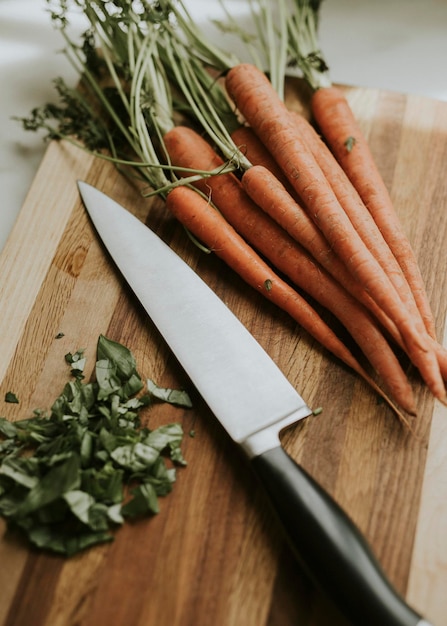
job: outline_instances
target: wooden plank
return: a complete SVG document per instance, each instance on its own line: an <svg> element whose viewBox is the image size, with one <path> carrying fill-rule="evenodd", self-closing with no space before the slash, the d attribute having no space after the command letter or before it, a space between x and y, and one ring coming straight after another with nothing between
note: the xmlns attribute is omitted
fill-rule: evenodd
<svg viewBox="0 0 447 626"><path fill-rule="evenodd" d="M311 406L323 406L323 413L289 428L282 437L286 449L337 499L364 531L394 584L435 623L442 623L447 610L445 596L447 543L441 531L447 522L443 474L447 474L445 410L434 403L413 370L409 370L420 410L411 434L405 432L391 413L359 379L319 347L284 314L250 290L215 257L201 254L167 214L161 201L147 201L107 163L93 159L65 145L51 144L12 234L0 258L0 319L2 354L0 374L0 414L14 420L28 415L35 408L48 408L67 378L64 353L85 347L90 369L93 365L97 337L101 332L127 345L135 354L140 372L166 385L189 386L189 381L109 261L91 227L76 190L76 179L82 178L104 190L145 220L209 283L254 334ZM16 537L4 532L0 542L0 626L50 626L109 624L194 626L239 626L340 625L346 624L305 577L289 551L245 460L194 392L195 410L183 412L168 406L155 406L147 415L151 427L174 420L182 421L186 434L194 428L195 438L185 436L184 451L189 467L179 470L173 493L162 501L160 515L119 529L114 544L94 548L69 560L31 550ZM402 220L418 254L440 332L444 329L447 305L446 262L447 214L445 210L447 191L443 168L447 147L447 105L422 98L351 87L345 90L369 139ZM305 93L298 82L289 85L288 101L296 109L305 108ZM5 404L2 399L9 389L18 393L20 405Z"/></svg>
<svg viewBox="0 0 447 626"><path fill-rule="evenodd" d="M434 624L442 625L447 611L447 600L445 594L447 579L447 543L445 539L445 530L447 518L447 475L446 471L447 463L447 407L437 404L434 411L431 427L427 460L425 469L420 502L418 522L410 571L407 597L412 604L421 608ZM447 345L447 324L444 335L444 345Z"/></svg>

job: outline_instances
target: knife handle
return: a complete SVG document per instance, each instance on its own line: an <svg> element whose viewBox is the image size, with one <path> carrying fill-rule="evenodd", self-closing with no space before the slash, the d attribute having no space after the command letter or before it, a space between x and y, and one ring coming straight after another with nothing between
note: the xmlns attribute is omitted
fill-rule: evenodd
<svg viewBox="0 0 447 626"><path fill-rule="evenodd" d="M264 486L299 560L311 578L355 626L431 626L406 604L403 598L394 590L371 551L365 539L344 511L281 447L275 447L251 459L254 470Z"/></svg>

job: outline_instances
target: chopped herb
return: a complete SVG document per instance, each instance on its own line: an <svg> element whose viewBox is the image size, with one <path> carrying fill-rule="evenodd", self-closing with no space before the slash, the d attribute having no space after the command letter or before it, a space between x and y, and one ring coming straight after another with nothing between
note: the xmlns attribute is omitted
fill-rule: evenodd
<svg viewBox="0 0 447 626"><path fill-rule="evenodd" d="M356 142L356 141L355 137L351 136L349 136L344 143L345 146L348 152L351 152Z"/></svg>
<svg viewBox="0 0 447 626"><path fill-rule="evenodd" d="M63 338L65 336L63 332L59 332L55 337L57 339Z"/></svg>
<svg viewBox="0 0 447 626"><path fill-rule="evenodd" d="M273 283L272 284L272 280L268 279L264 281L264 286L267 291L271 291Z"/></svg>
<svg viewBox="0 0 447 626"><path fill-rule="evenodd" d="M84 350L82 349L74 353L75 354L70 353L66 354L65 357L66 362L72 365L72 368L81 371L83 370L85 363Z"/></svg>
<svg viewBox="0 0 447 626"><path fill-rule="evenodd" d="M4 417L0 417L0 435L2 435L8 438L12 438L15 437L17 431L16 428L13 423L9 421L5 418Z"/></svg>
<svg viewBox="0 0 447 626"><path fill-rule="evenodd" d="M67 363L71 364L72 367L71 372L73 376L79 379L83 379L83 371L85 366L86 360L84 356L84 351L85 350L81 349L73 354L69 353L65 355L65 359Z"/></svg>
<svg viewBox="0 0 447 626"><path fill-rule="evenodd" d="M147 379L147 386L150 394L156 398L165 402L173 404L181 407L190 408L192 407L192 403L190 398L187 392L185 391L159 387L153 380Z"/></svg>
<svg viewBox="0 0 447 626"><path fill-rule="evenodd" d="M8 391L5 395L5 402L10 403L19 403L18 396L17 398L16 394L10 391Z"/></svg>
<svg viewBox="0 0 447 626"><path fill-rule="evenodd" d="M49 415L36 410L33 417L12 423L0 417L0 513L6 520L10 528L20 530L31 543L40 548L69 556L93 545L114 540L113 530L123 524L126 518L158 513L159 509L158 498L169 493L176 478L176 465L186 465L180 448L183 434L181 425L174 423L162 426L154 430L140 426L139 410L151 403L150 397L159 387L151 381L149 393L137 395L144 387L131 352L122 345L100 335L97 346L96 376L93 382L83 382L80 377L85 361L82 350L66 355L66 361L71 366L74 379L69 381L52 405ZM162 390L157 398L187 407L184 391Z"/></svg>

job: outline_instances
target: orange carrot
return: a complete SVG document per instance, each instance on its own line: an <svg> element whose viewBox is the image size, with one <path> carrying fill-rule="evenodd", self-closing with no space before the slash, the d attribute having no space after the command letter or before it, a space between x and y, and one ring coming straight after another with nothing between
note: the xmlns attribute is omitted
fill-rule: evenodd
<svg viewBox="0 0 447 626"><path fill-rule="evenodd" d="M338 255L346 262L349 269L382 308L399 329L410 357L434 395L442 401L446 401L446 392L435 353L427 338L419 333L411 316L406 310L393 286L377 261L364 244L340 205L334 193L310 151L298 136L285 106L264 74L251 64L241 64L231 68L226 77L226 86L230 96L244 117L273 156L305 204L310 214L319 226Z"/></svg>
<svg viewBox="0 0 447 626"><path fill-rule="evenodd" d="M368 295L360 293L358 298L372 313L386 331L399 347L405 350L405 346L398 330L394 324L377 305L374 301L368 302ZM434 339L429 337L433 349L437 356L440 370L443 380L447 381L447 350Z"/></svg>
<svg viewBox="0 0 447 626"><path fill-rule="evenodd" d="M245 172L241 180L243 188L255 203L284 229L292 238L303 246L327 272L355 297L364 304L370 304L371 298L364 297L365 291L358 281L354 280L352 275L333 250L320 230L299 202L292 197L277 178L272 176L267 176L266 168L261 165L254 165Z"/></svg>
<svg viewBox="0 0 447 626"><path fill-rule="evenodd" d="M323 267L355 297L383 321L388 329L390 321L373 299L367 294L359 283L353 279L352 275L330 247L327 241L312 219L308 215L294 192L290 193L290 186L276 162L260 140L249 126L242 126L232 132L231 136L234 142L245 154L253 167L246 171L241 179L243 187L253 201L275 220L297 241L304 246ZM269 195L266 194L263 185L259 185L258 175L265 177L265 173L258 172L259 167L265 167L275 176L276 184L273 179L269 181ZM327 158L333 161L334 157L312 128L313 134L308 137L313 145L318 137L318 146L322 151L322 155L318 155L319 161L324 160L324 152L328 153ZM400 336L393 323L393 337ZM294 112L290 112L291 116L300 115ZM330 174L329 166L325 172ZM297 121L299 132L300 127Z"/></svg>
<svg viewBox="0 0 447 626"><path fill-rule="evenodd" d="M402 415L380 388L359 363L348 349L308 303L307 301L277 275L273 271L244 240L215 208L193 189L185 186L179 186L170 191L166 200L166 207L181 223L230 267L248 284L269 300L286 312L322 345L360 375L381 396L390 404L399 416L404 419Z"/></svg>
<svg viewBox="0 0 447 626"><path fill-rule="evenodd" d="M274 159L254 132L249 126L241 126L232 131L231 138L240 151L244 154L252 165L261 165L269 170L287 189L292 189L286 177Z"/></svg>
<svg viewBox="0 0 447 626"><path fill-rule="evenodd" d="M312 112L320 130L373 217L404 273L413 293L428 332L434 339L435 335L435 324L423 281L413 250L405 234L395 210L387 188L374 160L369 146L342 91L335 86L321 88L314 92L311 102Z"/></svg>
<svg viewBox="0 0 447 626"><path fill-rule="evenodd" d="M356 298L375 313L381 313L380 318L389 321L382 311L357 281L353 280L352 275L331 248L321 232L305 210L274 159L253 131L249 126L242 126L231 133L232 140L245 154L253 167L246 171L241 179L243 187L252 200L284 228L292 237L306 248L319 263ZM334 157L311 126L312 134L307 137L315 147L321 149L322 154L317 156L315 148L314 155L320 162L325 160L324 156L333 163ZM265 173L258 171L260 167L264 167L272 173L276 180L269 180L269 194L265 193L264 186L259 184L258 176L265 177ZM306 129L299 126L299 119L296 120L298 131ZM324 173L330 175L330 168L326 167ZM300 118L299 114L291 111L291 115Z"/></svg>
<svg viewBox="0 0 447 626"><path fill-rule="evenodd" d="M253 166L242 176L242 185L252 200L281 225L295 240L300 242L325 269L354 297L372 313L400 348L405 349L401 336L395 325L356 280L352 280L352 276L330 248L325 239L296 199L289 194L278 181L283 177L277 164L250 127L243 126L232 132L232 138L236 145L242 149ZM277 180L277 189L266 195L256 179L257 166L267 167L274 175ZM319 161L328 160L328 165L324 170L329 174L329 163L333 162L334 157L312 127L308 139L315 143L315 152L320 148ZM433 347L437 354L442 377L447 381L447 351L434 340ZM401 294L412 312L416 315L416 303L407 283L401 286L405 289ZM302 131L309 125L306 120L306 125L300 127ZM271 188L274 183L273 178L269 183ZM299 115L291 111L292 116Z"/></svg>
<svg viewBox="0 0 447 626"><path fill-rule="evenodd" d="M311 151L327 180L331 186L338 200L365 244L382 266L394 285L404 302L411 296L411 292L400 267L372 217L355 188L327 146L321 139L309 122L300 114L292 112L290 114L298 132Z"/></svg>
<svg viewBox="0 0 447 626"><path fill-rule="evenodd" d="M252 200L278 223L293 239L301 244L325 270L357 300L370 311L387 331L400 347L405 348L400 335L395 325L364 289L360 283L354 279L346 267L334 253L323 236L314 223L304 211L300 204L292 197L276 178L272 178L268 181L269 193L265 194L265 185L260 184L259 178L263 176L263 166L254 165L244 174L241 184Z"/></svg>
<svg viewBox="0 0 447 626"><path fill-rule="evenodd" d="M381 265L399 294L402 301L417 322L419 332L423 333L426 329L413 295L402 269L382 235L375 222L352 183L327 146L321 139L308 121L302 116L292 112L291 115L297 127L298 131L307 143L353 225L369 249Z"/></svg>
<svg viewBox="0 0 447 626"><path fill-rule="evenodd" d="M427 332L431 329L432 346L437 355L441 373L443 379L447 381L447 351L436 341L433 316L427 298L423 298L425 310L429 314L422 318L421 309L416 301L414 294L401 267L370 213L366 214L372 219L362 219L362 207L366 208L355 187L348 185L345 177L349 180L341 165L337 167L334 162L334 156L313 128L304 117L294 112L290 112L297 125L298 132L303 136L328 179L356 229L361 235L368 247L379 261L394 285L404 304L418 322L419 331L423 332L422 324L430 318L430 323L424 325ZM391 328L389 322L372 300L364 297L358 290L358 284L354 283L347 285L342 281L349 291L371 310L393 337L400 347L405 348L395 327ZM412 259L414 256L411 249Z"/></svg>
<svg viewBox="0 0 447 626"><path fill-rule="evenodd" d="M346 347L339 344L339 340L313 310L311 306L296 292L274 273L271 269L236 232L220 213L208 202L194 190L185 186L179 186L170 191L166 200L166 206L179 221L228 265L242 277L244 281L268 299L290 314L300 325L323 345L354 369L358 367Z"/></svg>
<svg viewBox="0 0 447 626"><path fill-rule="evenodd" d="M373 312L382 311L357 281L353 279L352 275L334 252L320 230L305 210L276 162L260 140L249 126L242 126L232 132L231 136L234 142L244 153L252 165L242 176L241 181L244 188L253 201L279 224L298 242L352 295ZM275 177L268 181L269 193L265 194L265 186L259 183L258 176L265 178L267 174L258 168L267 168Z"/></svg>
<svg viewBox="0 0 447 626"><path fill-rule="evenodd" d="M232 174L227 173L200 180L194 184L204 193L208 193L218 209L234 229L239 234L271 262L275 268L286 275L299 287L334 314L351 335L399 404L409 412L415 412L411 387L395 355L375 323L365 309L354 299L319 266L310 257L299 245L246 195L239 180ZM221 158L205 140L190 129L177 126L165 135L164 143L172 164L180 167L212 171L217 169L224 163ZM261 187L267 190L269 183L267 179ZM253 166L244 176L249 176Z"/></svg>
<svg viewBox="0 0 447 626"><path fill-rule="evenodd" d="M370 304L371 298L364 297L365 291L357 281L353 280L352 275L334 252L321 232L305 210L287 191L276 176L269 177L263 165L253 165L243 175L241 181L244 189L256 205L261 208L298 242L339 282L355 297L363 303ZM174 165L207 171L219 168L224 162L206 141L189 128L178 126L168 132L164 138L165 148L173 161ZM213 176L212 178L199 180L196 185L204 194L209 194L218 206L227 205L227 195L232 197L233 204L237 206L248 202L242 191L230 183L231 177ZM272 157L262 149L263 146L248 127L244 127L244 133L235 135L237 140L244 139L249 150L249 161L257 163L261 162L277 171L278 167L275 162L271 163ZM250 228L256 225L256 218L250 220Z"/></svg>

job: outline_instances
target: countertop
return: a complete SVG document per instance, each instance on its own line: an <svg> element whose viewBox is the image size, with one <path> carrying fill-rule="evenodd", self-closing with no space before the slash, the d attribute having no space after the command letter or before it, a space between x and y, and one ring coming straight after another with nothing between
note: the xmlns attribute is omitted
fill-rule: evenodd
<svg viewBox="0 0 447 626"><path fill-rule="evenodd" d="M322 4L320 32L323 51L330 64L332 80L348 85L364 86L408 93L416 93L447 101L447 72L444 65L447 54L447 2L441 0L375 0L327 0ZM2 249L20 210L46 148L40 136L23 130L13 116L26 116L33 107L52 99L54 95L52 80L60 75L72 82L76 77L62 52L63 43L60 34L52 27L46 0L0 0L0 179L2 199L0 214L0 250ZM200 19L218 14L218 3L212 0L186 0L193 14ZM242 0L233 0L234 11L246 11L247 3Z"/></svg>

